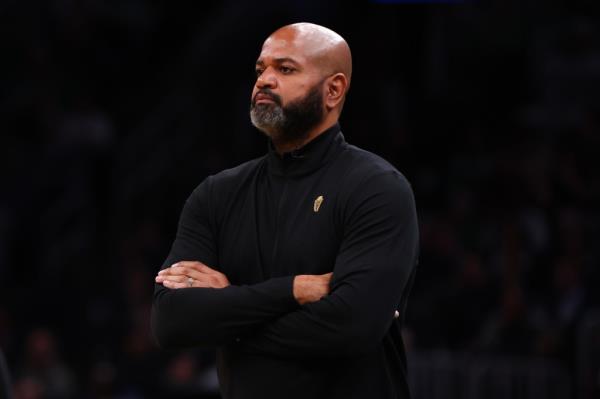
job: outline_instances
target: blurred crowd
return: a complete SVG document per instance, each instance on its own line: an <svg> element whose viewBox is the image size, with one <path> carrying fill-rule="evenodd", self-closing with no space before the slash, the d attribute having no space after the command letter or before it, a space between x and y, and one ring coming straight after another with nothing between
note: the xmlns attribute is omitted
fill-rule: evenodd
<svg viewBox="0 0 600 399"><path fill-rule="evenodd" d="M349 142L384 156L408 177L415 191L421 228L421 261L407 311L405 335L410 352L440 348L476 354L554 358L576 379L580 324L600 302L600 173L597 158L600 142L600 8L591 1L576 1L542 5L532 1L492 1L485 4L413 5L303 1L278 8L274 2L208 1L194 7L129 0L115 2L55 0L33 6L27 2L7 2L0 6L0 42L4 51L0 100L0 160L3 191L0 201L0 346L7 359L16 398L70 398L215 397L217 385L212 351L202 349L170 353L158 350L150 334L149 322L154 276L168 252L185 197L208 175L264 153L267 141L249 125L248 110L255 58L266 35L283 24L305 20L327 25L345 36L354 52L354 80L340 125Z"/></svg>

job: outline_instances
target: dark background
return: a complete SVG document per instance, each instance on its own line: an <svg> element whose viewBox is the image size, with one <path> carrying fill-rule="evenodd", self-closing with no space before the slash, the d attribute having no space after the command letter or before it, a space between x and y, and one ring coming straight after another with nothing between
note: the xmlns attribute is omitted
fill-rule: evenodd
<svg viewBox="0 0 600 399"><path fill-rule="evenodd" d="M419 271L409 304L405 335L409 351L410 379L415 398L594 398L600 395L599 261L600 137L600 10L597 1L491 1L472 4L383 4L335 1L206 1L190 4L136 0L0 1L0 177L0 347L7 358L16 398L210 397L216 389L211 351L159 352L150 336L149 317L154 275L169 251L182 205L193 189L208 175L264 154L267 140L249 124L248 110L256 57L265 38L279 26L300 21L320 23L337 31L349 41L354 57L353 83L340 123L348 141L387 158L412 181L419 213L422 245Z"/></svg>

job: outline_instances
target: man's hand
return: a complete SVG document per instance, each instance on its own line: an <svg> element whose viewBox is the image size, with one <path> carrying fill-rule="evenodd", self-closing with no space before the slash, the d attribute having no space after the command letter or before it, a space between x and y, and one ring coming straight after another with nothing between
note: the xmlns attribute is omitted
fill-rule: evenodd
<svg viewBox="0 0 600 399"><path fill-rule="evenodd" d="M229 281L225 275L215 270L200 262L194 261L181 261L165 269L161 270L155 278L156 282L162 284L167 288L174 289L198 287L211 288L224 288L230 285Z"/></svg>
<svg viewBox="0 0 600 399"><path fill-rule="evenodd" d="M294 278L293 285L293 294L297 302L302 305L308 303L315 302L319 300L330 292L330 288L329 286L332 275L331 273L320 275L299 275Z"/></svg>

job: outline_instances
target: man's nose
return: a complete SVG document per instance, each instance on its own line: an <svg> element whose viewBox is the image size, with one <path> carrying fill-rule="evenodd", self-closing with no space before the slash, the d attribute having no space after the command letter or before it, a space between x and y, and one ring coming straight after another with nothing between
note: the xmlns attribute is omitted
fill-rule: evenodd
<svg viewBox="0 0 600 399"><path fill-rule="evenodd" d="M276 78L272 72L271 68L268 68L260 74L257 79L256 83L256 87L259 89L268 88L273 89L277 87L277 82Z"/></svg>

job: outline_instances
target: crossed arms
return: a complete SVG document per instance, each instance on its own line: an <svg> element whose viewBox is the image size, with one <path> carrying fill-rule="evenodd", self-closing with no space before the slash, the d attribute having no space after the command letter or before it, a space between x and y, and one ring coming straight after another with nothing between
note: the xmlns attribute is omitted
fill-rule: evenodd
<svg viewBox="0 0 600 399"><path fill-rule="evenodd" d="M353 193L347 200L344 237L332 273L321 275L304 275L273 278L254 285L231 285L224 274L208 266L218 264L214 241L208 226L208 181L199 186L188 200L182 214L176 239L164 269L156 276L152 328L159 345L168 348L199 346L216 346L235 343L244 351L282 357L341 356L369 352L377 347L393 321L394 313L406 294L415 269L418 241L417 221L412 193L406 180L398 174L389 172L372 177L361 185L360 193Z"/></svg>
<svg viewBox="0 0 600 399"><path fill-rule="evenodd" d="M194 288L211 288L220 289L231 285L226 275L198 261L182 261L174 264L169 268L164 269L159 272L155 278L155 282L171 289ZM293 295L296 301L301 305L308 303L316 302L329 293L329 284L333 273L329 273L320 275L298 275L293 278Z"/></svg>

